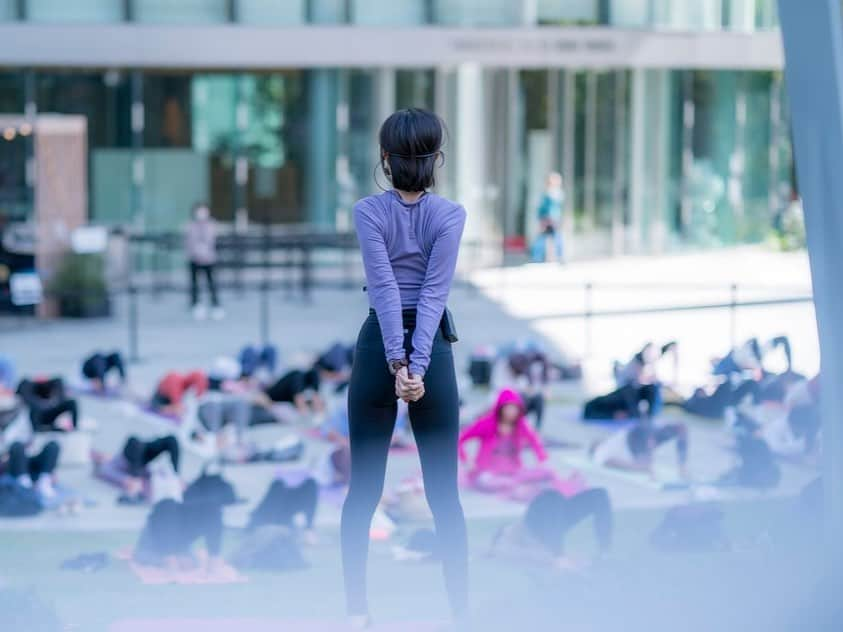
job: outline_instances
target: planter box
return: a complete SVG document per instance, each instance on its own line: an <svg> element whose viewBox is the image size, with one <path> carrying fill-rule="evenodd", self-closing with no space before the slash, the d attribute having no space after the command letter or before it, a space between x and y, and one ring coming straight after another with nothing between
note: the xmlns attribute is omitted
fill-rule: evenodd
<svg viewBox="0 0 843 632"><path fill-rule="evenodd" d="M66 318L105 318L111 316L111 306L109 298L107 295L94 299L87 297L84 298L76 296L63 296L58 298L59 310L60 316Z"/></svg>

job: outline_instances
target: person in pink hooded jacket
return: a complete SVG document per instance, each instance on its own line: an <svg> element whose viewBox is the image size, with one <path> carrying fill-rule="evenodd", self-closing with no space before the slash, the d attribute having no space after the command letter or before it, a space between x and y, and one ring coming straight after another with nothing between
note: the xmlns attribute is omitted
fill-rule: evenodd
<svg viewBox="0 0 843 632"><path fill-rule="evenodd" d="M461 432L458 445L460 460L465 463L469 460L465 447L466 443L476 440L480 443L472 466L466 475L469 486L481 491L505 494L517 500L529 500L545 488L552 487L567 495L572 495L585 488L578 474L566 480L560 479L554 470L543 465L548 456L540 439L525 417L525 407L522 399L514 390L504 389L500 393L494 407L487 413ZM539 463L533 466L525 466L520 455L526 447L533 451Z"/></svg>

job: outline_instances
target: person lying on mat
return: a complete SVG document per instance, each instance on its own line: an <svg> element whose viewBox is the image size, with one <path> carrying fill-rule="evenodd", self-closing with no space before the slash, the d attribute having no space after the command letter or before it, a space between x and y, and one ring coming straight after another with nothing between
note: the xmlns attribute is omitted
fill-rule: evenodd
<svg viewBox="0 0 843 632"><path fill-rule="evenodd" d="M583 414L583 420L616 420L620 421L639 418L642 414L642 410L649 411L658 410L658 388L651 384L637 386L629 384L615 390L608 394L591 399L584 405Z"/></svg>
<svg viewBox="0 0 843 632"><path fill-rule="evenodd" d="M269 401L276 403L292 403L301 415L322 414L325 409L325 403L319 391L323 382L336 382L342 378L342 374L335 372L333 367L324 365L318 360L310 370L295 369L288 372L273 384L264 390L264 394Z"/></svg>
<svg viewBox="0 0 843 632"><path fill-rule="evenodd" d="M561 570L576 570L583 565L565 555L564 544L565 535L578 524L591 517L600 555L605 555L611 548L613 529L613 514L608 492L602 488L592 488L567 497L556 490L544 490L531 501L521 519L500 529L494 537L490 550L490 555L521 563L544 565Z"/></svg>
<svg viewBox="0 0 843 632"><path fill-rule="evenodd" d="M590 456L595 463L607 467L636 472L645 472L654 477L653 465L655 449L671 441L676 440L677 461L680 477L687 480L688 431L683 423L655 424L646 416L633 426L616 431L608 437L592 445Z"/></svg>
<svg viewBox="0 0 843 632"><path fill-rule="evenodd" d="M492 493L502 493L517 499L529 499L544 487L554 486L568 489L578 474L568 481L561 480L551 468L541 465L548 457L540 438L530 425L525 416L525 406L520 396L513 390L505 389L500 392L493 408L461 432L458 442L459 458L464 463L469 460L465 447L470 441L477 441L479 445L474 461L467 474L469 484L476 489ZM521 453L526 448L531 449L538 461L539 465L527 466L522 462Z"/></svg>
<svg viewBox="0 0 843 632"><path fill-rule="evenodd" d="M208 377L203 371L193 371L185 374L174 372L170 372L165 375L158 384L150 403L152 410L161 414L180 417L185 413L184 398L186 393L191 390L197 398L204 394L208 388Z"/></svg>
<svg viewBox="0 0 843 632"><path fill-rule="evenodd" d="M77 401L67 395L63 380L59 377L50 378L44 377L38 377L34 379L23 379L18 386L17 393L20 398L28 409L33 431L42 432L76 430L78 426L79 415ZM66 418L68 423L62 423Z"/></svg>
<svg viewBox="0 0 843 632"><path fill-rule="evenodd" d="M96 352L85 358L82 364L81 371L84 378L88 380L92 388L98 392L102 392L106 391L107 376L112 372L116 372L119 379L120 387L125 386L126 380L126 374L124 361L120 353L116 351L109 353Z"/></svg>

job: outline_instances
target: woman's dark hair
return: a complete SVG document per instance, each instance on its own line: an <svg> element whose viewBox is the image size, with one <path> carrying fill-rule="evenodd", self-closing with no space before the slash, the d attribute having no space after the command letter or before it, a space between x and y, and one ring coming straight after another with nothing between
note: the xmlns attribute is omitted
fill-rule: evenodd
<svg viewBox="0 0 843 632"><path fill-rule="evenodd" d="M444 135L444 125L438 116L426 110L414 108L397 111L386 119L380 128L379 139L381 150L381 166L384 172L390 179L394 188L410 192L419 192L435 186L435 173L436 163L442 155L441 149Z"/></svg>

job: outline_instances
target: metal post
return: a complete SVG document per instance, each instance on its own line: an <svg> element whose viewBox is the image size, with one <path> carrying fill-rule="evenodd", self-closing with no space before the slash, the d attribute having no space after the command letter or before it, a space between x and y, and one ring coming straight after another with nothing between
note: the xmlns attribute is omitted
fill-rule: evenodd
<svg viewBox="0 0 843 632"><path fill-rule="evenodd" d="M833 580L832 594L838 595L843 578L843 549L840 538L843 527L843 393L839 386L843 377L843 299L840 292L840 271L843 261L840 245L843 240L843 224L840 220L839 202L843 197L843 181L834 169L843 159L843 19L839 0L778 0L786 63L785 69L793 129L795 156L800 192L803 199L822 362L822 395L820 403L823 427L823 490L825 497L823 557Z"/></svg>
<svg viewBox="0 0 843 632"><path fill-rule="evenodd" d="M129 360L132 364L140 361L139 344L138 294L135 282L134 268L135 264L131 244L131 235L142 223L142 190L144 179L144 166L142 153L145 118L143 98L143 74L139 71L134 71L131 76L131 98L132 102L131 113L132 146L131 203L131 227L129 231L127 249L128 253L127 270L128 297L129 307L128 323L129 331Z"/></svg>
<svg viewBox="0 0 843 632"><path fill-rule="evenodd" d="M271 229L269 211L265 212L262 244L263 254L263 276L260 288L260 338L262 345L268 345L270 341L270 305L269 296L270 274L270 235Z"/></svg>
<svg viewBox="0 0 843 632"><path fill-rule="evenodd" d="M593 292L594 288L593 283L589 282L584 285L584 331L585 335L584 346L584 357L590 357L592 350L592 336L593 314Z"/></svg>
<svg viewBox="0 0 843 632"><path fill-rule="evenodd" d="M731 348L735 348L737 345L737 317L738 295L738 286L736 283L732 283L730 287L730 344Z"/></svg>

